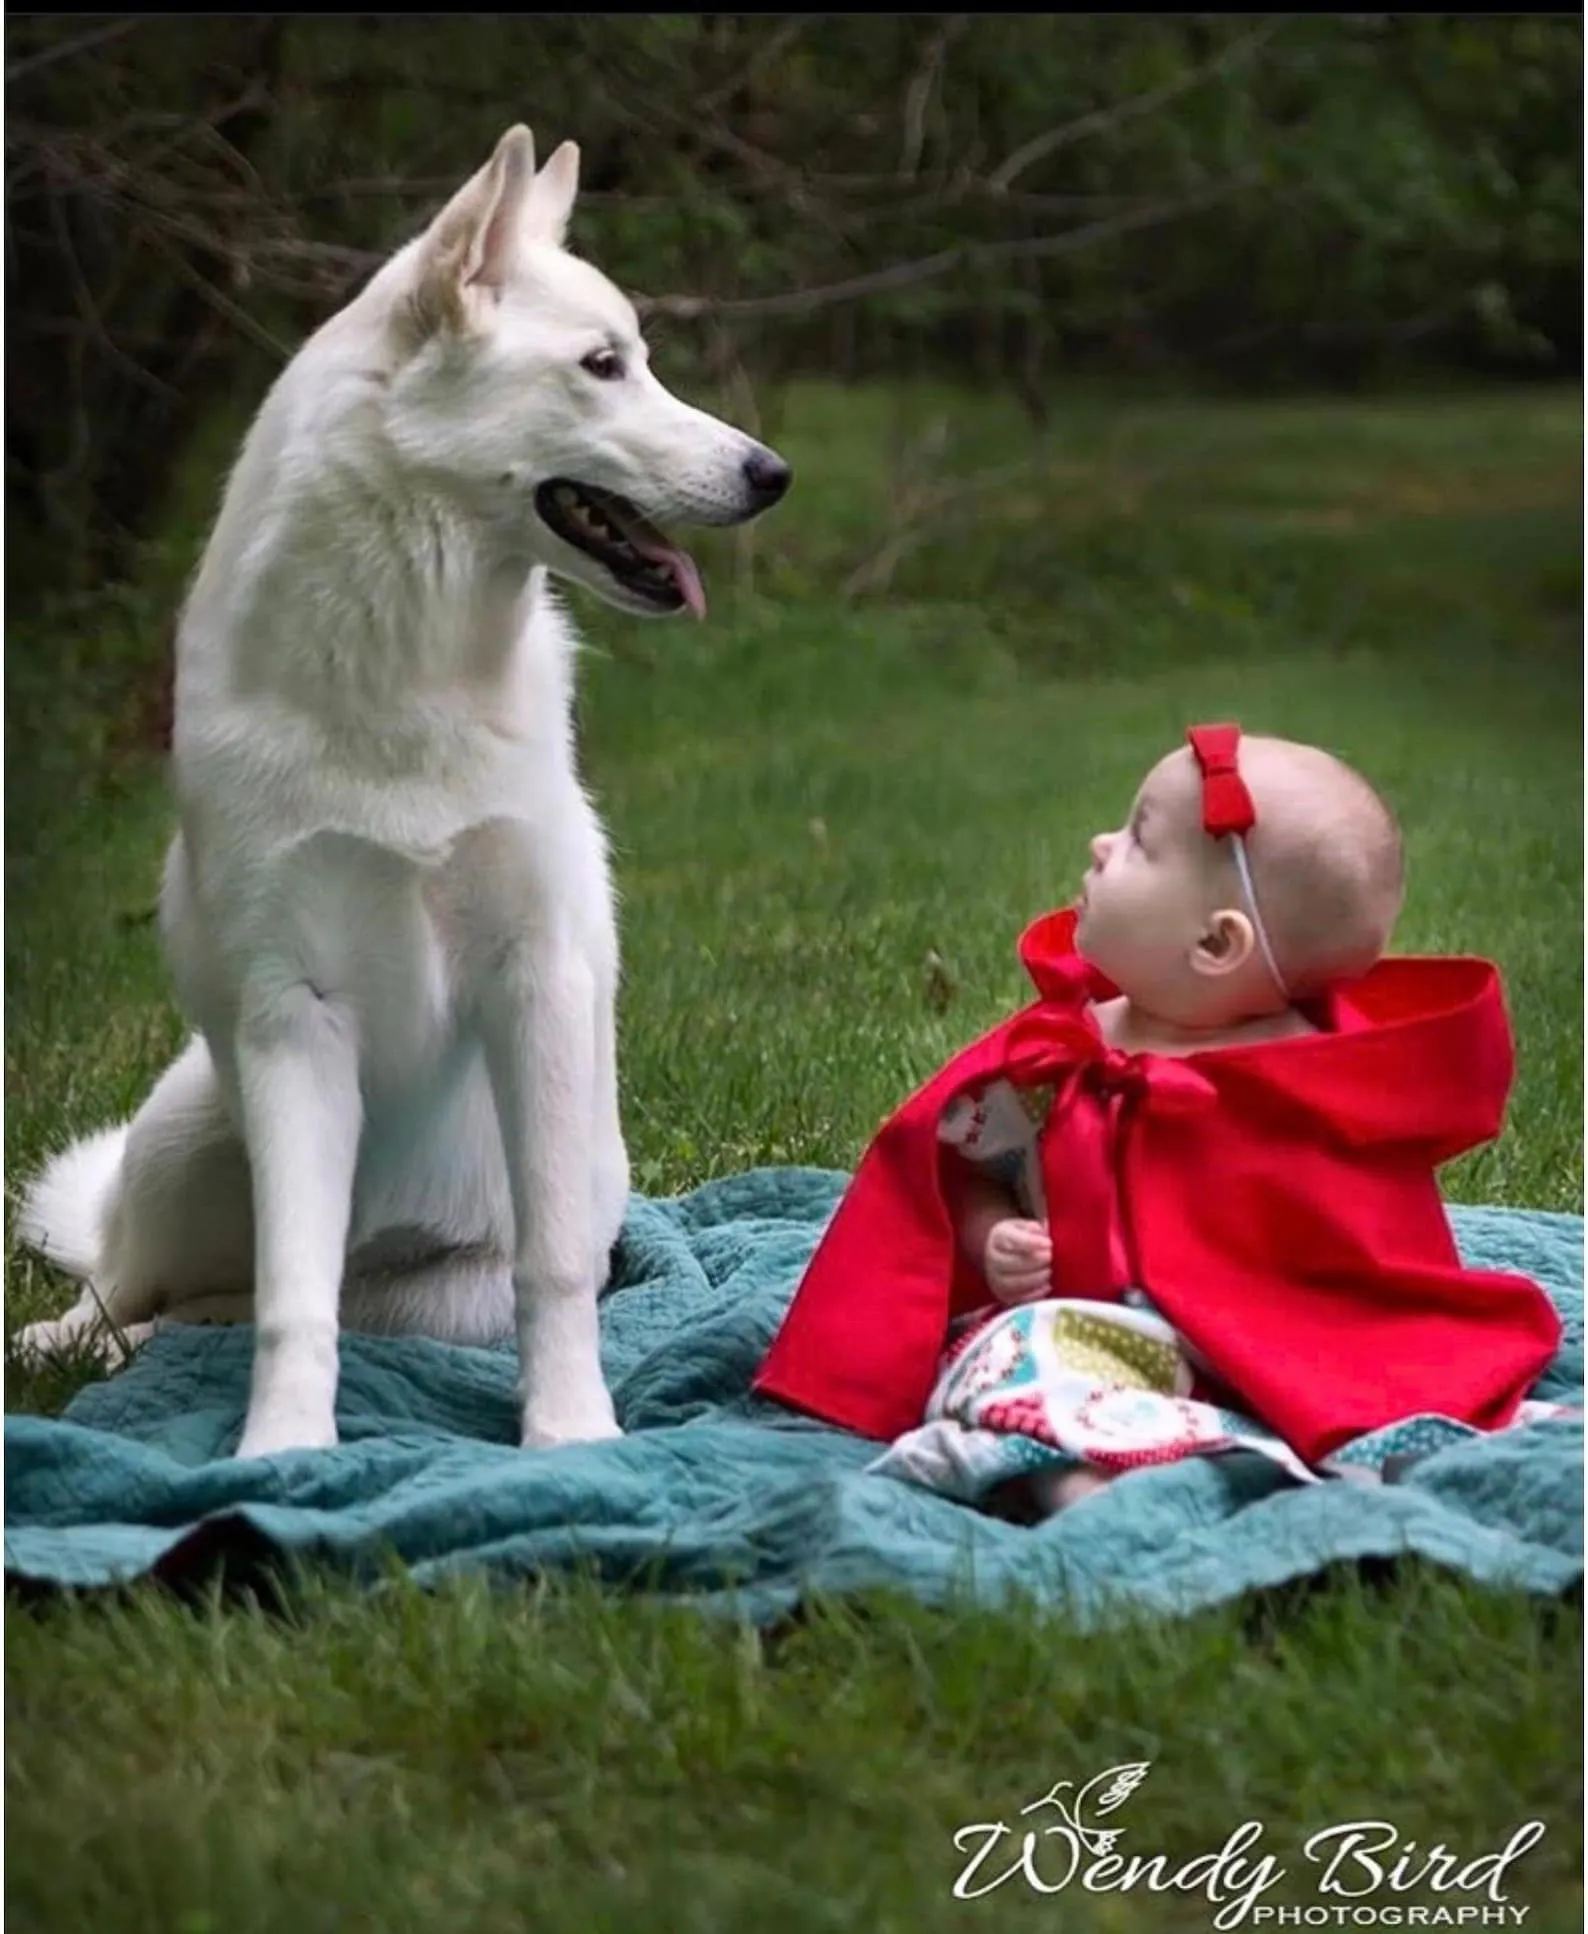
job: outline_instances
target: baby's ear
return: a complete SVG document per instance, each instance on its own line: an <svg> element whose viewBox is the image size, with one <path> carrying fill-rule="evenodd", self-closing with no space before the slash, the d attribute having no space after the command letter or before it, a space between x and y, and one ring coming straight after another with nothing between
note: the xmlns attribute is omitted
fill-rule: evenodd
<svg viewBox="0 0 1588 1934"><path fill-rule="evenodd" d="M1193 971L1209 977L1221 977L1237 971L1251 955L1256 943L1252 923L1247 915L1236 909L1223 909L1212 913L1192 949L1189 961Z"/></svg>

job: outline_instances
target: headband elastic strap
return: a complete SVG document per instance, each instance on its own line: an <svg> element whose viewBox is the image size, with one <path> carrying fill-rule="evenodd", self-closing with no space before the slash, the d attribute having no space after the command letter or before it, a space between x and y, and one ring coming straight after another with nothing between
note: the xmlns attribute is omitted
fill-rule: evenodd
<svg viewBox="0 0 1588 1934"><path fill-rule="evenodd" d="M1237 756L1241 728L1233 723L1191 727L1186 735L1203 777L1203 826L1210 837L1229 838L1244 899L1264 961L1277 988L1288 1003L1290 993L1280 972L1259 911L1244 834L1256 823L1255 803L1238 769Z"/></svg>

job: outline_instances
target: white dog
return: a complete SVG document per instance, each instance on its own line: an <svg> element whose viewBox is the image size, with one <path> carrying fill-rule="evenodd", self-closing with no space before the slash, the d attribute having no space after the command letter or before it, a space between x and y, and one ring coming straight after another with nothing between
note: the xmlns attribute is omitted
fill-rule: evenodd
<svg viewBox="0 0 1588 1934"><path fill-rule="evenodd" d="M788 466L751 438L674 398L649 370L633 307L608 280L560 246L577 191L578 149L565 142L537 174L529 131L517 127L431 224L303 347L265 401L238 460L179 628L173 774L181 818L161 893L161 933L180 1001L198 1032L132 1121L67 1149L32 1188L21 1234L88 1285L65 1318L21 1333L33 1352L165 1317L256 1322L252 1385L240 1456L335 1444L338 1325L476 1343L517 1335L523 1442L538 1446L611 1436L618 1428L598 1360L597 1304L629 1190L614 1063L615 917L604 832L576 774L571 717L573 638L546 580L554 572L634 614L705 610L696 567L657 527L668 518L725 526L755 516L788 488Z"/></svg>

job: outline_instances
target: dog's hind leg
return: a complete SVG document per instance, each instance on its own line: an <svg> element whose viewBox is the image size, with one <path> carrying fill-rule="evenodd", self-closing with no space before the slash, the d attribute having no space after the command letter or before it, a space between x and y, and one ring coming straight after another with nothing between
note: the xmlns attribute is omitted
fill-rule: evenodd
<svg viewBox="0 0 1588 1934"><path fill-rule="evenodd" d="M197 1036L161 1077L133 1121L77 1143L52 1162L26 1196L19 1222L20 1238L87 1283L84 1293L64 1316L20 1331L16 1344L27 1354L47 1354L88 1340L114 1361L123 1339L163 1311L213 1292L247 1293L252 1271L252 1231L247 1160L240 1137L223 1101L207 1045Z"/></svg>
<svg viewBox="0 0 1588 1934"><path fill-rule="evenodd" d="M106 1261L109 1277L153 1312L175 1309L199 1296L246 1293L252 1279L253 1238L248 1159L239 1129L223 1096L207 1043L197 1036L161 1078L129 1128L120 1185L107 1228Z"/></svg>
<svg viewBox="0 0 1588 1934"><path fill-rule="evenodd" d="M510 1256L486 1249L441 1252L403 1264L379 1263L355 1257L343 1285L340 1313L343 1331L382 1335L415 1335L472 1347L488 1347L510 1341L514 1334L514 1299Z"/></svg>

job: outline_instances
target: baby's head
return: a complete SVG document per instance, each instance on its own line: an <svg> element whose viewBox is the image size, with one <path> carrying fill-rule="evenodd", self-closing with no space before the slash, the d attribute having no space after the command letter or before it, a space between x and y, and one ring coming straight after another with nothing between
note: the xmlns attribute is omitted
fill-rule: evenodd
<svg viewBox="0 0 1588 1934"><path fill-rule="evenodd" d="M1183 1026L1216 1028L1267 1014L1366 972L1384 952L1403 900L1403 865L1400 833L1389 810L1360 774L1320 748L1267 737L1237 738L1233 779L1207 778L1203 751L1187 746L1167 755L1146 775L1125 827L1092 840L1092 865L1078 900L1077 948L1142 1009ZM1244 820L1242 786L1255 815L1240 839L1206 830L1208 808L1216 825Z"/></svg>

